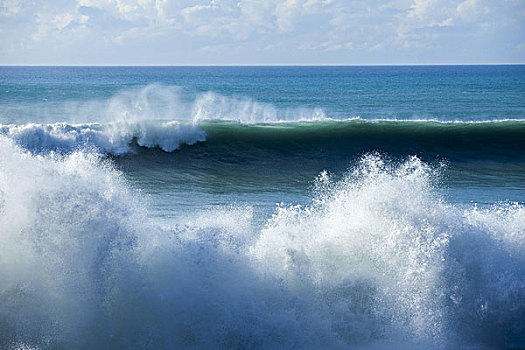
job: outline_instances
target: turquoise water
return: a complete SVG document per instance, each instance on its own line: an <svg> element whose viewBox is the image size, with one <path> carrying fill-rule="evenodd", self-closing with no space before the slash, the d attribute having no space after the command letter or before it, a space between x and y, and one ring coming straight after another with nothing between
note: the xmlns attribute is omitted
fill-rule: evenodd
<svg viewBox="0 0 525 350"><path fill-rule="evenodd" d="M70 348L400 348L517 348L525 345L525 207L525 66L387 66L383 67L0 67L0 343L3 347Z"/></svg>

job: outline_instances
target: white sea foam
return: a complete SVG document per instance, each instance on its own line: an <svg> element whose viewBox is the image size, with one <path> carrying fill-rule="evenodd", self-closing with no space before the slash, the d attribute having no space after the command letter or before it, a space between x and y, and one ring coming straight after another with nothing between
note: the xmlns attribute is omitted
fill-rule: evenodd
<svg viewBox="0 0 525 350"><path fill-rule="evenodd" d="M441 200L434 183L438 173L415 157L397 166L371 154L362 160L361 165L339 182L332 182L326 173L318 178L318 195L310 206L281 206L262 231L257 243L250 248L265 273L284 280L287 287L299 293L309 290L328 304L334 317L332 327L341 330L340 335L350 342L356 339L370 339L380 334L387 337L395 333L394 338L409 339L438 348L454 348L461 345L502 347L506 337L525 341L519 334L524 330L520 315L525 309L525 267L525 208L517 204L503 204L481 210L474 208L462 210Z"/></svg>
<svg viewBox="0 0 525 350"><path fill-rule="evenodd" d="M332 181L328 174L321 174L311 204L304 207L281 205L261 229L253 222L250 208L214 211L188 219L188 223L166 228L147 215L147 205L126 184L119 173L104 161L91 154L76 151L65 157L35 156L19 148L9 139L0 135L0 346L4 348L296 348L327 349L407 347L436 348L524 346L522 317L525 310L525 207L515 204L500 204L490 208L458 208L442 201L434 185L437 172L414 157L398 165L371 154L341 181Z"/></svg>
<svg viewBox="0 0 525 350"><path fill-rule="evenodd" d="M157 147L168 152L172 152L184 144L191 145L206 139L206 133L195 124L175 121L162 122L152 121L122 122L103 124L96 123L86 124L70 124L64 123L48 124L0 125L0 133L14 140L17 144L34 153L54 151L66 153L81 149L95 150L103 154L121 155L129 152L134 141L140 146L151 148Z"/></svg>

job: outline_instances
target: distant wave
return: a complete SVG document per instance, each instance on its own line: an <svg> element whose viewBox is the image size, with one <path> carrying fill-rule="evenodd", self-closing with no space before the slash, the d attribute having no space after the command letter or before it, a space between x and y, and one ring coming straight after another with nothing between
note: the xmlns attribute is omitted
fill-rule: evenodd
<svg viewBox="0 0 525 350"><path fill-rule="evenodd" d="M358 154L371 151L381 151L408 154L430 153L438 155L448 156L458 152L482 155L520 156L525 148L525 120L443 120L431 119L403 120L389 118L369 119L354 116L338 117L327 115L322 108L300 107L286 108L240 96L227 96L214 92L189 92L180 87L153 84L147 86L124 89L107 99L84 101L68 101L46 107L39 105L22 105L14 109L16 114L9 123L0 124L0 133L15 141L18 145L36 154L52 152L66 154L81 149L111 156L120 156L145 148L157 148L167 152L172 152L184 146L206 141L207 151L230 153L243 159L245 155L265 149L282 153L294 153L300 156L307 156L309 152ZM42 118L51 121L47 123L34 123Z"/></svg>
<svg viewBox="0 0 525 350"><path fill-rule="evenodd" d="M34 156L16 146L13 141L0 134L0 347L7 349L86 348L271 349L415 348L419 349L498 348L521 348L525 345L523 317L525 310L525 208L518 204L497 204L487 209L459 208L445 202L433 185L437 172L414 156L396 164L374 155L366 155L340 182L321 172L309 206L280 205L262 228L255 224L250 208L205 212L180 226L167 227L148 216L144 199L128 187L121 174L92 154L78 151L64 157Z"/></svg>
<svg viewBox="0 0 525 350"><path fill-rule="evenodd" d="M341 121L327 120L310 121L251 123L247 124L221 120L171 121L159 120L77 124L60 123L46 124L0 125L0 133L15 141L18 145L34 153L70 153L76 150L83 149L106 155L120 156L141 148L157 148L167 152L178 150L184 145L191 145L205 141L207 152L224 152L237 155L241 161L244 155L262 150L284 153L294 152L299 156L314 152L324 152L330 154L352 153L356 154L372 151L381 151L406 154L425 153L446 156L456 155L516 157L523 156L525 149L525 121L519 120L468 122L407 121L393 120L368 120L353 118Z"/></svg>

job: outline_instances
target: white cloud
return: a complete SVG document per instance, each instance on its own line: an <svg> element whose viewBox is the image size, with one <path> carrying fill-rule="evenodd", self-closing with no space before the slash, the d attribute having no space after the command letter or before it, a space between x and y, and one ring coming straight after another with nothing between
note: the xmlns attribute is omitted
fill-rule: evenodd
<svg viewBox="0 0 525 350"><path fill-rule="evenodd" d="M4 16L7 17L15 15L20 11L20 0L2 0L0 3L0 16Z"/></svg>
<svg viewBox="0 0 525 350"><path fill-rule="evenodd" d="M458 5L456 9L458 17L464 20L472 21L478 19L480 15L485 15L490 13L490 8L482 4L480 0L467 0L462 2Z"/></svg>
<svg viewBox="0 0 525 350"><path fill-rule="evenodd" d="M84 15L75 14L67 13L62 13L64 14L59 14L55 16L52 22L56 28L56 29L61 30L65 29L68 26L72 24L76 24L81 25L86 23L89 19L89 17Z"/></svg>
<svg viewBox="0 0 525 350"><path fill-rule="evenodd" d="M72 56L78 45L106 51L100 53L101 58L115 44L139 55L144 55L139 45L161 48L167 57L199 57L205 52L211 60L213 52L234 53L242 59L251 59L257 53L274 57L307 58L314 53L323 60L346 59L350 64L355 57L376 59L386 56L406 57L440 55L439 50L452 52L452 47L460 47L465 53L469 45L477 45L475 49L481 52L485 40L489 46L497 42L490 37L508 37L508 44L500 49L487 47L484 51L509 52L523 52L516 49L525 39L525 0L380 0L372 2L352 0L58 0L51 2L36 2L32 0L1 0L0 29L0 45L10 50L0 57L5 62L30 55L32 50L51 53L60 49L63 57Z"/></svg>

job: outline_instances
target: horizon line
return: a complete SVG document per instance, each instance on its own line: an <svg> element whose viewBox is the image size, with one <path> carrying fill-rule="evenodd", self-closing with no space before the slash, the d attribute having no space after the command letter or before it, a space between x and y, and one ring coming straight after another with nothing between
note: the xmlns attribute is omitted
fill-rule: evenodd
<svg viewBox="0 0 525 350"><path fill-rule="evenodd" d="M514 66L525 65L525 62L521 63L398 63L388 64L384 63L376 64L303 64L139 64L141 63L133 64L56 64L0 64L0 67L357 67L390 66Z"/></svg>

